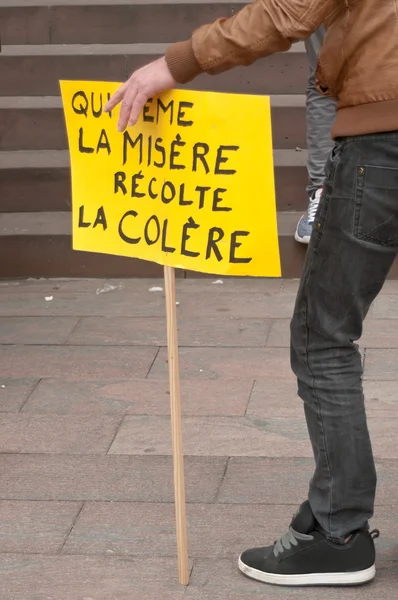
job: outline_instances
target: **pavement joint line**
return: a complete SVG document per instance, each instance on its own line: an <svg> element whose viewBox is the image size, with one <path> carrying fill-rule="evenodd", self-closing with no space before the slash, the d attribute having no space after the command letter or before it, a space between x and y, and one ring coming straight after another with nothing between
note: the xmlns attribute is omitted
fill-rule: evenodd
<svg viewBox="0 0 398 600"><path fill-rule="evenodd" d="M158 346L157 349L157 351L154 358L150 365L146 375L144 379L147 380L149 377L151 371L159 355L162 348L164 348L164 346Z"/></svg>
<svg viewBox="0 0 398 600"><path fill-rule="evenodd" d="M17 413L13 413L16 414L22 413L23 409L31 398L33 394L36 390L42 380L42 378L39 378L33 386L25 401L19 409ZM1 411L1 414L13 414L6 411Z"/></svg>
<svg viewBox="0 0 398 600"><path fill-rule="evenodd" d="M145 454L107 454L99 453L93 454L83 453L37 452L30 453L28 452L1 452L1 456L34 456L59 457L59 456L72 458L83 457L118 458L122 457L127 458L127 457L154 458L172 458L172 454L153 454L149 455ZM256 459L281 460L281 457L271 457L264 455L247 457L247 455L233 455L232 459ZM184 454L185 458L206 459L219 459L226 458L226 456L216 455L208 455ZM311 456L290 456L286 459L293 460L311 459ZM388 459L381 457L374 457L379 462L389 460L396 463L396 459ZM6 413L9 414L19 414L17 413Z"/></svg>
<svg viewBox="0 0 398 600"><path fill-rule="evenodd" d="M230 459L229 455L226 460L224 468L220 482L216 491L214 502L214 504L222 504L220 503L219 502L219 497L223 483L225 479L228 470Z"/></svg>
<svg viewBox="0 0 398 600"><path fill-rule="evenodd" d="M77 348L131 348L140 349L157 348L159 354L160 350L167 349L167 345L163 345L159 346L155 344L143 345L145 344L100 344L100 345L92 343L83 344L53 343L31 343L21 342L17 343L13 342L2 342L0 346L17 348L22 347L54 347ZM234 346L230 345L226 346L218 345L195 345L191 346L187 345L179 345L179 349L195 349L199 350L204 349L217 349L232 350L230 349L245 350L249 349L256 350L272 350L276 348L288 350L288 346L265 347L261 346L244 346L238 345ZM396 347L387 348L374 347L376 348L368 347L368 349L381 350L396 350ZM147 374L143 379L147 379L153 366L152 363ZM156 360L157 356L153 359Z"/></svg>
<svg viewBox="0 0 398 600"><path fill-rule="evenodd" d="M102 416L107 417L118 416L117 413L80 412L68 413L52 412L48 412L40 410L25 412L17 411L19 412L12 412L8 410L0 410L0 415L7 415L18 414L53 417L66 416L84 416L89 417ZM221 415L205 414L187 413L189 414L183 414L183 418L226 418L230 419L235 418L243 418L246 416L226 413ZM161 413L157 414L153 413L150 414L146 413L124 413L123 417L139 417L162 418L170 418L170 414ZM84 380L80 383L86 383ZM131 455L134 456L142 456L140 455ZM41 378L41 382L45 378ZM152 383L160 383L155 381ZM26 401L22 408L24 407L27 401ZM54 378L46 378L50 379Z"/></svg>
<svg viewBox="0 0 398 600"><path fill-rule="evenodd" d="M363 347L361 354L362 352L362 376L365 376L365 372L367 353L368 347L364 348ZM383 348L384 351L387 348ZM369 349L371 349L370 347Z"/></svg>
<svg viewBox="0 0 398 600"><path fill-rule="evenodd" d="M266 336L264 347L265 348L267 347L268 341L270 337L273 325L272 318L270 324L269 328L268 333Z"/></svg>
<svg viewBox="0 0 398 600"><path fill-rule="evenodd" d="M79 316L81 317L75 317L77 320L75 324L69 333L64 341L61 345L66 346L73 346L68 344L69 340L73 334L74 334L81 322L83 317Z"/></svg>
<svg viewBox="0 0 398 600"><path fill-rule="evenodd" d="M124 459L131 458L138 458L145 459L149 461L154 458L165 458L172 459L172 455L155 455L131 454L127 455L117 454L108 455L98 454L77 454L65 453L61 455L70 458L89 457L106 458L110 460L114 459L117 460L124 457ZM253 462L266 460L270 462L276 462L307 461L312 463L313 459L310 455L306 457L300 456L278 457L272 456L252 456L240 455L238 456L229 457L232 461L248 460ZM32 452L33 453L23 453L1 452L1 456L8 456L51 457L59 456L61 454ZM204 461L210 459L221 460L219 459L226 458L219 455L199 455L185 454L185 458L192 458ZM379 464L395 465L398 458L376 457L375 460ZM398 500L388 505L394 506L398 505ZM2 498L0 489L0 499L6 500L6 498ZM24 500L24 498L15 498L15 500ZM6 414L19 414L17 413L3 413ZM254 503L258 505L263 503ZM34 499L31 501L39 501Z"/></svg>
<svg viewBox="0 0 398 600"><path fill-rule="evenodd" d="M122 415L122 416L115 430L115 432L107 449L105 453L106 457L107 456L116 438L125 419L126 415Z"/></svg>
<svg viewBox="0 0 398 600"><path fill-rule="evenodd" d="M254 379L252 384L245 410L243 414L243 417L247 417L247 413L252 397L256 383L256 380Z"/></svg>
<svg viewBox="0 0 398 600"><path fill-rule="evenodd" d="M8 502L21 503L57 503L110 504L115 505L113 504L151 505L155 504L168 505L174 505L174 499L168 501L150 500L141 500L133 501L122 499L112 499L108 500L102 499L82 498L72 498L68 499L62 498L58 499L38 498L34 499L20 498L2 498L0 494L0 501L4 503ZM261 502L248 503L225 501L205 501L199 500L197 501L186 501L186 504L194 506L198 505L209 506L236 506L240 505L251 506L297 506L297 502L290 503L286 502L277 504L272 504ZM395 508L397 505L385 504L380 504L379 502L378 506L388 507L390 506Z"/></svg>
<svg viewBox="0 0 398 600"><path fill-rule="evenodd" d="M192 560L191 566L189 570L189 575L188 584L184 586L185 588L183 594L183 598L185 598L189 592L189 588L190 589L193 576L194 566L197 559L198 558L194 557L190 559Z"/></svg>
<svg viewBox="0 0 398 600"><path fill-rule="evenodd" d="M73 530L76 523L82 511L85 504L85 502L81 500L80 505L80 506L77 511L75 517L72 522L71 526L64 539L58 550L54 553L57 555L61 555L68 539Z"/></svg>

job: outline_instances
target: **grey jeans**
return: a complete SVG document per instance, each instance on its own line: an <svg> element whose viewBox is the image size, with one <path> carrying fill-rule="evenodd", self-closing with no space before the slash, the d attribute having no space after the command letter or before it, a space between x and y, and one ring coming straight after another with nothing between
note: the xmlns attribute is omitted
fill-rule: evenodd
<svg viewBox="0 0 398 600"><path fill-rule="evenodd" d="M342 539L357 528L366 527L373 513L376 483L376 474L366 419L362 383L362 364L356 341L361 337L363 321L371 304L381 289L398 250L398 132L359 136L338 140L326 164L326 176L314 229L308 249L291 326L291 365L298 379L298 392L304 403L306 419L315 459L315 472L310 484L309 501L318 523L331 539Z"/></svg>
<svg viewBox="0 0 398 600"><path fill-rule="evenodd" d="M309 197L323 185L325 164L333 146L333 142L330 135L330 131L336 116L336 104L335 99L321 95L315 88L315 75L319 51L322 44L326 28L322 27L313 34L306 42L306 48L309 64L309 75L307 91L307 106L306 110L307 132L308 162L308 177L309 181L307 189Z"/></svg>

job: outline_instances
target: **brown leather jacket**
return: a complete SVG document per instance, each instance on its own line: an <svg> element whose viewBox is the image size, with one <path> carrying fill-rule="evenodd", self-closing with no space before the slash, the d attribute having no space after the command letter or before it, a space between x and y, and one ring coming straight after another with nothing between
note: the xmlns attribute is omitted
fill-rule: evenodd
<svg viewBox="0 0 398 600"><path fill-rule="evenodd" d="M335 137L394 130L398 130L398 0L256 0L231 18L218 20L195 31L191 40L171 45L166 54L167 63L175 80L180 83L187 83L202 72L216 74L238 65L249 65L259 58L289 49L295 41L306 39L322 24L326 23L327 31L319 58L316 85L321 93L338 97L338 115L332 133Z"/></svg>

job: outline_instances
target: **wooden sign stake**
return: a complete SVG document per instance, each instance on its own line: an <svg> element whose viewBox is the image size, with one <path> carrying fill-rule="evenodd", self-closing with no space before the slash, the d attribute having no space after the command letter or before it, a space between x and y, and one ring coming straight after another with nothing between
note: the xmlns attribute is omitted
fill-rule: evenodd
<svg viewBox="0 0 398 600"><path fill-rule="evenodd" d="M179 581L182 585L188 585L189 581L188 556L185 493L184 470L184 460L182 438L182 426L180 396L180 381L176 306L176 291L175 272L174 268L165 266L164 271L166 303L168 358L170 390L172 442L176 523L178 557Z"/></svg>

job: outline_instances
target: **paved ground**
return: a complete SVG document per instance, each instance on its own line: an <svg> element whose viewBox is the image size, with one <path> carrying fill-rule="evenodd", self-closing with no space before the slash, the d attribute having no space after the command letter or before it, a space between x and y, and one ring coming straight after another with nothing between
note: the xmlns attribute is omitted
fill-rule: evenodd
<svg viewBox="0 0 398 600"><path fill-rule="evenodd" d="M389 282L372 308L361 344L364 352L368 411L380 481L375 527L380 528L378 580L369 587L353 590L293 590L270 588L245 579L236 570L236 555L248 546L270 542L285 531L290 517L305 494L312 465L311 452L288 358L288 326L298 282L225 280L221 285L204 279L178 281L179 318L191 569L191 584L186 590L177 584L176 566L163 291L148 291L160 281L50 281L0 284L0 600L159 600L356 599L396 599L398 579L398 443L398 282Z"/></svg>

